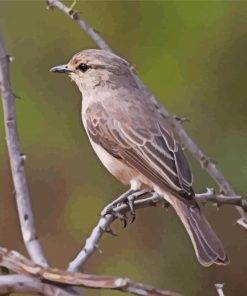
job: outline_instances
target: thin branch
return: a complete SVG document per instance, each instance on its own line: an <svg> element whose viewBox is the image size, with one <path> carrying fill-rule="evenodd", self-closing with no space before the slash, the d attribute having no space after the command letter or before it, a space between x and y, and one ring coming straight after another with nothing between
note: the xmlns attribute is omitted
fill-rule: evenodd
<svg viewBox="0 0 247 296"><path fill-rule="evenodd" d="M93 254L95 251L100 251L99 244L102 237L105 232L109 233L114 235L110 227L113 221L120 217L125 219L126 215L130 210L130 206L124 203L116 206L112 209L113 214L105 214L104 209L102 212L99 221L91 233L86 240L85 244L78 254L69 264L68 271L73 272L79 271ZM227 205L236 205L241 207L245 210L247 210L247 201L243 197L239 196L226 196L221 194L217 195L213 189L207 188L207 192L195 195L196 200L204 204L210 202L218 206ZM142 196L142 198L133 201L133 205L135 210L152 206L155 206L159 203L163 202L167 207L167 204L163 197L154 192L148 192Z"/></svg>
<svg viewBox="0 0 247 296"><path fill-rule="evenodd" d="M223 290L224 284L220 283L216 283L218 284L215 284L215 287L218 294L218 296L224 296L224 291Z"/></svg>
<svg viewBox="0 0 247 296"><path fill-rule="evenodd" d="M48 0L47 3L47 9L51 9L55 7L61 10L62 11L78 24L80 28L88 34L92 39L100 48L108 51L113 52L111 48L100 35L99 32L98 32L89 25L79 16L78 12L73 11L70 7L65 6L62 2L55 0Z"/></svg>
<svg viewBox="0 0 247 296"><path fill-rule="evenodd" d="M101 216L98 223L92 231L91 235L87 239L85 245L76 257L69 263L68 271L73 272L77 272L84 265L94 252L99 250L99 243L102 235L106 232L113 234L111 230L110 226L113 221L119 217L119 215L124 216L130 209L127 204L122 204L112 209L114 214L107 214ZM164 201L164 199L156 193L150 192L148 197L145 196L144 198L134 201L133 203L135 210L152 206L154 206L158 203Z"/></svg>
<svg viewBox="0 0 247 296"><path fill-rule="evenodd" d="M0 276L0 294L2 295L8 293L26 293L31 294L35 293L40 294L47 296L74 296L74 294L53 285L48 284L44 283L43 284L41 280L35 278L22 275L2 275L4 276Z"/></svg>
<svg viewBox="0 0 247 296"><path fill-rule="evenodd" d="M3 39L0 32L0 88L1 92L4 116L4 123L8 150L12 174L19 217L23 239L28 252L33 261L46 266L47 262L37 236L35 228L33 215L31 207L30 198L25 175L24 162L24 157L21 152L17 129L15 106L15 97L11 89L10 75L9 66L10 60L6 53L4 46Z"/></svg>
<svg viewBox="0 0 247 296"><path fill-rule="evenodd" d="M177 118L171 115L166 108L157 102L157 100L154 95L150 92L141 80L137 77L138 81L140 85L145 91L149 93L151 99L156 105L158 109L177 134L183 144L191 153L194 157L214 180L218 185L221 192L228 196L235 196L237 195L228 181L227 181L222 173L210 159L204 154L190 137L186 131L181 123L181 120L177 120ZM62 11L78 24L83 31L85 31L88 36L92 38L97 45L102 49L114 52L98 32L93 29L86 21L79 16L78 12L76 12L66 6L58 0L47 0L47 8L57 8ZM247 229L247 214L242 207L237 206L237 210L238 210L242 218L237 222L242 225L246 224Z"/></svg>
<svg viewBox="0 0 247 296"><path fill-rule="evenodd" d="M64 271L57 269L46 267L34 263L17 252L15 251L8 251L7 249L0 247L0 265L5 267L21 275L27 276L31 277L35 279L40 279L46 282L46 283L67 285L78 286L89 288L102 289L112 289L130 293L136 295L145 296L149 295L156 296L180 296L177 293L154 288L140 283L135 283L130 280L126 278L115 277L109 276L101 276L88 274L78 273L72 273ZM0 275L0 283L2 281Z"/></svg>
<svg viewBox="0 0 247 296"><path fill-rule="evenodd" d="M200 194L196 194L196 197L197 201L204 203L211 202L215 203L217 206L226 205L233 205L238 206L242 208L246 211L247 211L247 200L241 196L226 196L222 194L215 194L215 193L214 189L210 188L207 188L207 192L205 193Z"/></svg>

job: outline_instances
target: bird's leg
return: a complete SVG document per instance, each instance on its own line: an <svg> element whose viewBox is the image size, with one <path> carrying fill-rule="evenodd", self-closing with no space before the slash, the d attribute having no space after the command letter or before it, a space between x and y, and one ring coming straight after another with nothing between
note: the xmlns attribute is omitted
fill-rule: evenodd
<svg viewBox="0 0 247 296"><path fill-rule="evenodd" d="M111 214L120 219L124 224L124 228L126 227L127 223L127 219L126 215L118 212L117 207L122 204L125 203L129 206L132 217L129 223L133 223L135 219L134 201L141 197L142 196L150 192L150 190L149 189L137 190L129 189L129 190L116 199L105 207L101 213L102 217L108 214Z"/></svg>
<svg viewBox="0 0 247 296"><path fill-rule="evenodd" d="M114 207L118 206L117 205L122 203L126 201L127 200L129 195L133 194L133 190L131 189L130 189L121 195L116 199L105 207L101 213L102 216L104 216L109 213L111 214L114 211L112 211Z"/></svg>
<svg viewBox="0 0 247 296"><path fill-rule="evenodd" d="M134 222L136 215L135 216L134 201L136 200L142 196L150 192L150 189L145 189L141 190L138 190L134 192L127 197L127 202L129 206L132 217L129 223L130 224L132 224Z"/></svg>

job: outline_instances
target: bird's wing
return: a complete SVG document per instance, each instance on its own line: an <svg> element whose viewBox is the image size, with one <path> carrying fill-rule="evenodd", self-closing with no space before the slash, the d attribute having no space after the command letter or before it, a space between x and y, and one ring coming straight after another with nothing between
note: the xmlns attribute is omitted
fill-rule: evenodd
<svg viewBox="0 0 247 296"><path fill-rule="evenodd" d="M113 156L123 161L138 171L161 188L165 190L170 190L178 194L182 197L189 197L193 196L192 183L192 175L188 163L180 146L175 140L172 133L168 131L165 127L158 122L152 128L142 127L133 127L126 122L119 121L109 115L100 103L94 103L86 110L86 129L91 139L96 143L100 145L109 153Z"/></svg>

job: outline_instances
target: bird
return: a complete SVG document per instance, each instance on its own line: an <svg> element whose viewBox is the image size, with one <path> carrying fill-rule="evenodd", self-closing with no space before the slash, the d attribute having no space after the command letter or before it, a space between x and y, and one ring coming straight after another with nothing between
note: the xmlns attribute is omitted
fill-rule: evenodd
<svg viewBox="0 0 247 296"><path fill-rule="evenodd" d="M174 209L188 233L195 251L196 256L200 264L207 267L213 264L224 265L229 264L229 259L221 242L206 219L196 200L192 185L193 178L189 164L181 146L175 138L171 129L157 108L158 103L152 98L149 93L140 83L130 64L126 60L111 52L99 49L86 49L73 56L67 64L55 66L50 69L51 72L68 74L78 87L82 95L82 102L81 113L82 121L92 147L100 160L109 172L125 185L129 185L132 190L139 190L144 187L156 192L163 197Z"/></svg>

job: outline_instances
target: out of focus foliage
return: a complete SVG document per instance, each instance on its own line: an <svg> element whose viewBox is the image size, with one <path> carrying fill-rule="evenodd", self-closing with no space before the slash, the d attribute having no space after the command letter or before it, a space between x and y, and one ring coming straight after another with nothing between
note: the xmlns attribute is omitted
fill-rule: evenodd
<svg viewBox="0 0 247 296"><path fill-rule="evenodd" d="M217 164L239 193L247 191L247 39L247 2L226 1L190 2L175 2L79 1L75 7L87 21L102 34L116 52L134 64L140 76L171 112L189 118L186 128L191 136L199 145ZM0 27L3 32L8 53L15 58L12 67L12 79L14 92L21 99L16 99L18 121L22 150L27 155L26 169L39 236L52 266L64 268L80 247L98 219L98 215L103 206L126 189L107 173L94 154L89 144L80 120L80 95L76 87L64 75L53 75L47 71L51 66L66 62L74 53L87 48L96 48L95 44L67 16L56 10L47 12L44 1L0 1ZM206 206L204 210L223 241L231 259L231 264L225 268L218 267L204 268L197 263L188 237L171 208L167 211L159 207L138 211L136 223L123 230L117 221L113 226L119 237L105 235L101 245L104 254L96 254L85 267L87 272L127 276L159 287L173 289L191 296L201 295L210 296L216 295L213 283L224 282L226 295L247 295L246 275L247 271L246 253L247 241L247 232L235 223L238 217L234 208L225 206L218 211L214 207ZM2 111L0 117L0 195L1 199L0 216L0 231L1 245L25 253L20 234L6 147L4 139ZM212 181L189 156L193 167L195 191L204 191L206 186L215 186ZM118 295L117 292L88 291L88 295Z"/></svg>

